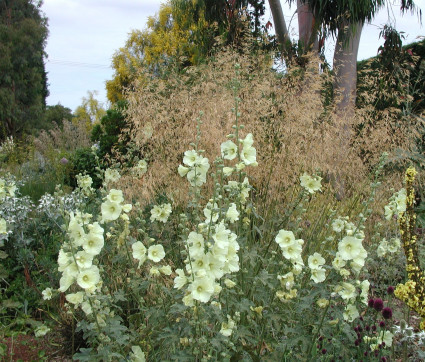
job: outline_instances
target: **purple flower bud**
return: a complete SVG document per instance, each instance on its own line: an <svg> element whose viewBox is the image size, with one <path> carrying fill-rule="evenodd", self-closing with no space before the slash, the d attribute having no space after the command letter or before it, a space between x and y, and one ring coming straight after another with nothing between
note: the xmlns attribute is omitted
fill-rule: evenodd
<svg viewBox="0 0 425 362"><path fill-rule="evenodd" d="M394 293L394 287L393 286L389 286L387 289L387 293L391 295Z"/></svg>
<svg viewBox="0 0 425 362"><path fill-rule="evenodd" d="M378 298L374 300L373 308L377 311L378 311L378 312L382 310L384 306L384 304L382 300L383 299Z"/></svg>
<svg viewBox="0 0 425 362"><path fill-rule="evenodd" d="M69 161L64 157L60 160L60 162L61 164L66 165Z"/></svg>
<svg viewBox="0 0 425 362"><path fill-rule="evenodd" d="M368 305L368 306L372 308L374 305L374 300L372 297L370 300L369 298Z"/></svg>
<svg viewBox="0 0 425 362"><path fill-rule="evenodd" d="M384 309L383 307L382 314L385 319L389 319L392 318L392 312L391 308L387 307L385 307Z"/></svg>

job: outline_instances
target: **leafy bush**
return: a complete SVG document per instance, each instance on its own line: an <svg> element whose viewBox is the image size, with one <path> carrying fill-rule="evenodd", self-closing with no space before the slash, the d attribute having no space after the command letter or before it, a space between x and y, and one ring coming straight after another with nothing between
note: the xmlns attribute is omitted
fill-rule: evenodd
<svg viewBox="0 0 425 362"><path fill-rule="evenodd" d="M77 174L86 174L91 177L96 188L100 187L102 182L98 175L98 171L97 168L100 167L99 160L96 154L97 150L90 148L78 148L72 155L70 160L72 168L70 182L73 187L77 187Z"/></svg>
<svg viewBox="0 0 425 362"><path fill-rule="evenodd" d="M94 125L91 135L91 142L97 142L99 146L98 156L103 160L107 155L112 156L113 151L125 155L127 151L127 144L129 141L129 137L123 133L123 129L128 128L128 123L125 116L125 111L128 105L126 101L122 100L116 103L111 109L107 110L106 115L102 117L100 124Z"/></svg>

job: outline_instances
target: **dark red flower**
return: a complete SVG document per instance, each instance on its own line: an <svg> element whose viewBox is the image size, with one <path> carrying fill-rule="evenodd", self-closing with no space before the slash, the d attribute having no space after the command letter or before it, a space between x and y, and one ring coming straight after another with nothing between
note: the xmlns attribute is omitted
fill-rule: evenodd
<svg viewBox="0 0 425 362"><path fill-rule="evenodd" d="M382 300L383 299L378 298L374 300L373 307L375 310L379 312L380 311L384 308L384 304Z"/></svg>
<svg viewBox="0 0 425 362"><path fill-rule="evenodd" d="M385 319L389 319L392 318L392 309L388 307L385 307L384 309L383 307L382 314Z"/></svg>

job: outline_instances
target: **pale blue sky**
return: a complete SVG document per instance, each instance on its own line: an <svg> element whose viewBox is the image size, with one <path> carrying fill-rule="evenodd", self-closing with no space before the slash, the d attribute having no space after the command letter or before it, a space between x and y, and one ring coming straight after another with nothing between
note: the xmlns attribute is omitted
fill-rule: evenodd
<svg viewBox="0 0 425 362"><path fill-rule="evenodd" d="M74 110L81 102L82 97L86 96L87 91L98 91L97 98L107 106L105 86L106 80L112 79L111 58L115 51L124 45L128 34L133 29L144 29L148 17L158 12L162 0L45 0L42 8L49 20L49 35L46 51L48 55L48 60L46 65L50 94L47 100L49 105L61 104ZM425 28L420 26L417 15L406 14L403 18L399 13L399 5L394 5L393 12L383 8L372 23L364 27L362 34L359 52L359 59L364 59L376 55L378 47L384 42L378 37L380 29L387 21L389 15L392 19L397 29L406 33L406 44L418 40L417 36L425 36ZM296 9L290 9L285 6L284 10L288 25L295 37L297 28L296 17L292 15ZM415 0L416 4L425 12L425 0ZM328 57L332 58L332 40L328 45ZM265 19L273 22L269 14Z"/></svg>

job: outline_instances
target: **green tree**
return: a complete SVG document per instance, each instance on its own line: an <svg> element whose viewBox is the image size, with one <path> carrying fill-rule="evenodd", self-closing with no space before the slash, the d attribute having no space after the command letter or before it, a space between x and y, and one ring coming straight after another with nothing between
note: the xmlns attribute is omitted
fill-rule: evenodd
<svg viewBox="0 0 425 362"><path fill-rule="evenodd" d="M171 67L183 68L191 65L198 64L206 59L216 43L215 38L222 35L226 43L237 43L244 34L245 25L242 20L244 14L248 14L251 24L251 28L254 34L260 34L260 18L264 13L264 0L169 0L161 6L159 12L155 16L148 19L146 30L133 30L130 34L125 46L119 49L113 56L112 65L115 71L114 78L106 83L108 100L112 103L124 98L125 89L130 89L136 79L146 81L152 75L157 76ZM250 10L246 10L248 6Z"/></svg>
<svg viewBox="0 0 425 362"><path fill-rule="evenodd" d="M206 22L202 12L197 12L196 17L189 17L195 14L186 8L173 7L172 2L168 1L160 7L159 13L148 19L146 30L133 30L130 34L126 44L115 53L112 60L112 65L115 71L114 78L106 83L107 95L110 102L114 103L123 98L125 89L129 88L136 79L147 79L149 73L158 75L163 68L179 62L183 64L196 64L202 57L208 47L208 37L203 33L208 31Z"/></svg>
<svg viewBox="0 0 425 362"><path fill-rule="evenodd" d="M53 128L55 123L56 124L61 127L64 120L71 121L74 117L70 108L65 107L59 104L52 106L47 106L44 114L43 121L43 129L47 130Z"/></svg>
<svg viewBox="0 0 425 362"><path fill-rule="evenodd" d="M44 63L45 54L44 50L48 33L47 21L40 9L43 1L27 0L0 0L0 133L0 140L11 135L15 137L33 131L41 122L45 107L45 101L48 94L47 85L47 80Z"/></svg>
<svg viewBox="0 0 425 362"><path fill-rule="evenodd" d="M361 32L364 22L371 21L378 10L386 4L390 5L389 0L337 0L333 1L323 0L297 0L297 12L299 21L300 44L302 49L307 50L313 49L318 50L318 33L321 32L322 36L332 35L337 39L333 62L335 78L334 83L334 92L338 96L337 107L337 113L340 117L348 115L349 119L354 113L356 94L356 79L357 73L356 64ZM283 15L280 0L269 0L270 5L275 25L275 29L278 40L285 50L290 39ZM414 0L401 0L401 12L415 8ZM290 4L296 0L288 0Z"/></svg>
<svg viewBox="0 0 425 362"><path fill-rule="evenodd" d="M85 124L87 131L91 131L93 125L98 124L102 118L106 113L102 103L98 101L95 97L97 96L97 91L87 91L87 97L82 97L82 104L75 109L74 116L74 122L81 122Z"/></svg>
<svg viewBox="0 0 425 362"><path fill-rule="evenodd" d="M102 118L99 124L96 124L93 128L91 135L91 142L98 142L99 146L98 156L102 159L107 155L112 155L112 150L114 149L120 153L125 154L127 150L127 144L130 140L129 134L123 134L124 129L130 126L125 117L125 110L127 109L128 103L124 100L119 100L114 106L110 108Z"/></svg>

